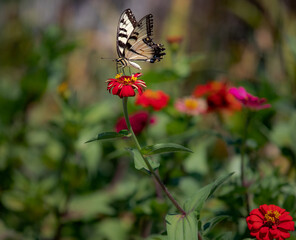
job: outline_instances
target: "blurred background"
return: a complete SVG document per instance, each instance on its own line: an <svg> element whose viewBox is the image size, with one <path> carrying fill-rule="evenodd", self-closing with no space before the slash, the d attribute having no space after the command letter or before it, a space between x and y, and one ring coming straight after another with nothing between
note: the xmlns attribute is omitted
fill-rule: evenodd
<svg viewBox="0 0 296 240"><path fill-rule="evenodd" d="M175 99L191 94L193 88L199 84L222 79L234 85L243 85L255 95L267 98L274 108L258 115L250 134L249 145L252 178L265 180L254 186L254 203L271 202L281 203L295 213L295 191L294 184L296 153L295 141L296 113L296 2L292 0L129 0L71 0L1 0L0 5L0 221L0 239L86 239L111 240L140 239L165 232L164 216L169 210L174 211L171 205L158 194L151 179L133 169L133 163L124 148L133 144L127 141L83 143L103 131L113 131L118 118L122 116L120 99L106 92L106 80L116 75L115 62L100 58L116 58L116 30L120 14L127 8L131 8L137 20L150 13L154 16L154 42L164 44L167 54L161 62L153 64L143 63L143 78L150 89L160 89L168 94L171 100L167 110L155 113L156 122L147 129L140 140L152 144L160 139L185 144L197 153L192 157L183 153L164 156L160 172L166 184L180 200L216 177L223 171L238 170L237 149L224 139L201 134L204 130L215 129L231 137L239 137L244 125L240 114L208 116L206 120L202 119L189 120L176 113L174 107ZM220 230L233 232L233 239L240 239L247 235L243 218L247 213L240 209L241 196L233 194L235 186L208 207L233 216ZM196 132L195 136L179 135L193 126ZM131 100L129 108L132 113L142 109ZM265 193L263 201L260 191Z"/></svg>

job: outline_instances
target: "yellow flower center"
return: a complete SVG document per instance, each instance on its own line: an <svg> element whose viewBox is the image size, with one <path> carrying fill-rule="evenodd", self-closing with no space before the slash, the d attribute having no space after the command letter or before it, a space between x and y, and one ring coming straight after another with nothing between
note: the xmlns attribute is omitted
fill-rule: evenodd
<svg viewBox="0 0 296 240"><path fill-rule="evenodd" d="M279 217L282 215L277 211L269 210L265 215L265 217L266 221L275 224L273 223L278 223L279 219Z"/></svg>
<svg viewBox="0 0 296 240"><path fill-rule="evenodd" d="M185 105L187 109L193 110L197 108L198 106L198 101L194 99L186 99L185 101Z"/></svg>
<svg viewBox="0 0 296 240"><path fill-rule="evenodd" d="M126 85L131 85L135 83L137 81L137 77L133 76L135 75L129 76L122 76L122 74L116 74L115 78L119 84L120 83Z"/></svg>
<svg viewBox="0 0 296 240"><path fill-rule="evenodd" d="M116 74L115 79L119 79L122 75L123 74Z"/></svg>
<svg viewBox="0 0 296 240"><path fill-rule="evenodd" d="M137 78L133 76L131 77L127 77L123 79L122 83L126 85L135 83L137 79Z"/></svg>
<svg viewBox="0 0 296 240"><path fill-rule="evenodd" d="M137 81L137 77L133 76L132 75L131 79L134 83L135 82Z"/></svg>

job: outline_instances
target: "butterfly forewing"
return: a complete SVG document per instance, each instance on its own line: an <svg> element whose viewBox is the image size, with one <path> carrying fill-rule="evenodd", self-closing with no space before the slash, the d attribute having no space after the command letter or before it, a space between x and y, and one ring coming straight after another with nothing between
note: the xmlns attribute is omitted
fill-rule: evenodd
<svg viewBox="0 0 296 240"><path fill-rule="evenodd" d="M130 9L126 9L122 14L119 20L117 32L117 50L119 57L124 57L124 49L126 48L126 44L130 36L137 24L137 22L133 14Z"/></svg>

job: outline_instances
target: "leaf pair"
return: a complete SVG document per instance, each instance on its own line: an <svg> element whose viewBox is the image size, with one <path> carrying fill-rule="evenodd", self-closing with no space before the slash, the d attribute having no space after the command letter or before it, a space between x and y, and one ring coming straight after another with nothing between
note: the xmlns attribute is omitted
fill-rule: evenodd
<svg viewBox="0 0 296 240"><path fill-rule="evenodd" d="M160 143L162 144L157 144L149 146L143 147L140 151L136 149L129 148L128 150L130 151L134 159L135 169L150 173L144 158L145 157L157 154L168 153L180 151L185 152L192 152L191 150L185 147L178 144L172 143ZM96 138L90 139L84 143L88 143L99 140L104 140L120 138L125 137L129 137L132 135L126 130L122 130L119 132L105 132L98 134ZM158 159L154 159L150 158L148 160L153 170L157 169L160 165Z"/></svg>
<svg viewBox="0 0 296 240"><path fill-rule="evenodd" d="M143 157L146 157L148 160L154 171L155 170L160 166L159 160L157 158L153 158L149 157L149 156L158 154L176 152L192 152L191 150L185 147L178 144L170 143L160 143L162 144L157 144L144 147L139 151L136 149L130 149L133 155L135 164L135 169L140 170L150 173L150 172L145 161Z"/></svg>
<svg viewBox="0 0 296 240"><path fill-rule="evenodd" d="M185 215L168 214L166 217L167 226L168 240L198 240L198 222L197 215L201 210L206 200L211 197L217 188L221 185L229 178L234 174L232 173L221 177L212 183L202 188L194 194L191 198L187 199L183 205L183 208L187 214ZM210 227L215 224L215 222L211 223L210 221L209 225ZM217 219L212 220L217 222Z"/></svg>

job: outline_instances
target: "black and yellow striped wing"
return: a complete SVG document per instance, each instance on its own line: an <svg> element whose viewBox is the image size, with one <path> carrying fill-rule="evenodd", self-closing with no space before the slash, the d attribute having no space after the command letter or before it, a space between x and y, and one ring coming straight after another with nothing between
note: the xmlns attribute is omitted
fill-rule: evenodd
<svg viewBox="0 0 296 240"><path fill-rule="evenodd" d="M119 58L125 59L129 64L131 60L132 61L147 61L152 63L156 61L160 61L163 55L165 55L163 45L159 44L155 44L152 39L153 27L153 18L152 14L149 14L144 17L138 22L136 20L130 9L126 9L122 14L119 21L117 33L117 50Z"/></svg>

